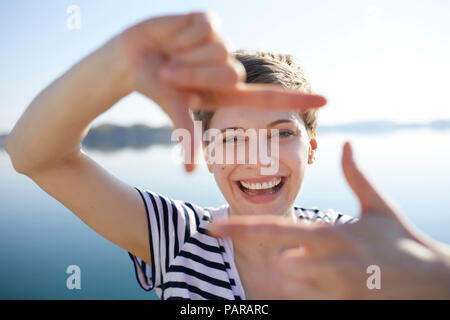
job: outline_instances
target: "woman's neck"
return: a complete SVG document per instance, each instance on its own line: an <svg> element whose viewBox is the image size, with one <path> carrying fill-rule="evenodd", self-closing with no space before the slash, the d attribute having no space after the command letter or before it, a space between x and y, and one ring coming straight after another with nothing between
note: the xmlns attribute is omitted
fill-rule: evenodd
<svg viewBox="0 0 450 320"><path fill-rule="evenodd" d="M295 214L295 210L293 206L291 206L288 210L280 214L274 213L274 215L289 218L294 222L298 221L297 220L297 218ZM229 217L234 216L239 216L248 215L247 213L243 213L238 210L233 209L231 206L228 206L228 215ZM256 215L258 214L254 214L252 215Z"/></svg>
<svg viewBox="0 0 450 320"><path fill-rule="evenodd" d="M279 254L282 249L279 245L274 245L270 243L256 242L249 243L237 240L233 240L233 245L235 254L246 260L251 259L251 260L255 259L259 260L262 259L266 260L268 256L274 256ZM296 216L294 207L292 207L284 213L277 215L289 218L294 224L298 220ZM228 209L228 216L241 216L246 215L235 210L229 206Z"/></svg>

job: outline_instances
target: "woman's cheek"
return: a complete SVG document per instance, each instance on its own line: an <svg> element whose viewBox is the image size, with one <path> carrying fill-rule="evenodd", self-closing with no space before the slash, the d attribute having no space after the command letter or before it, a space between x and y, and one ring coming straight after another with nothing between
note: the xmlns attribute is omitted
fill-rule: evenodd
<svg viewBox="0 0 450 320"><path fill-rule="evenodd" d="M284 144L280 144L280 161L284 163L288 168L291 172L291 174L298 176L301 169L302 171L306 164L308 159L308 151L304 143L301 142L301 140L295 140Z"/></svg>
<svg viewBox="0 0 450 320"><path fill-rule="evenodd" d="M214 166L213 164L213 171L214 177L219 188L221 190L225 197L231 193L231 185L232 181L230 181L229 177L232 171L233 171L234 165L219 164L215 164Z"/></svg>
<svg viewBox="0 0 450 320"><path fill-rule="evenodd" d="M280 148L280 161L282 162L281 166L288 170L289 170L291 191L294 197L296 198L302 184L308 158L308 151L306 147L305 149L305 144L298 140L291 142Z"/></svg>

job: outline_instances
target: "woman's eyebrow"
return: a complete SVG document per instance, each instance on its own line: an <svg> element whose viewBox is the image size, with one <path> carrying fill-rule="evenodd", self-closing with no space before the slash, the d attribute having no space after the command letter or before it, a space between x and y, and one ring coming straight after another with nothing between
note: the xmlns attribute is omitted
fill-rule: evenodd
<svg viewBox="0 0 450 320"><path fill-rule="evenodd" d="M296 121L292 119L281 119L274 121L268 124L267 127L272 127L281 123L291 123L296 124ZM241 129L245 131L246 130L242 127L228 127L220 130L221 133L225 132L227 130L236 130Z"/></svg>
<svg viewBox="0 0 450 320"><path fill-rule="evenodd" d="M274 121L268 124L268 127L271 127L277 125L281 123L296 123L296 121L292 119L281 119Z"/></svg>

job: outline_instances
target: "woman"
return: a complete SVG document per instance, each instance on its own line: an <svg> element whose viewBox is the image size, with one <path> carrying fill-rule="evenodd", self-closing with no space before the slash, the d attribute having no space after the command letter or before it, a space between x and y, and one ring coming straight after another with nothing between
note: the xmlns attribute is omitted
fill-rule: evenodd
<svg viewBox="0 0 450 320"><path fill-rule="evenodd" d="M301 187L307 163L313 163L317 142L315 138L316 112L307 110L325 105L325 98L312 94L301 70L294 65L289 56L276 56L262 53L250 54L243 52L235 54L241 63L229 53L217 30L215 19L208 14L194 13L185 15L161 17L147 20L124 31L74 66L37 96L22 116L6 139L5 146L17 171L28 176L49 194L62 203L99 234L128 251L135 264L139 282L146 291L154 288L161 299L251 299L282 297L278 281L271 281L273 274L263 262L279 254L282 247L264 242L257 249L210 236L206 230L211 220L232 215L282 215L294 223L304 219L328 223L343 222L351 219L333 211L306 210L293 205ZM171 118L176 128L186 128L193 134L194 128L188 107L199 109L194 115L203 122L203 129L213 128L221 132L213 142L217 149L231 150L248 140L238 129L270 130L269 140L277 141L278 154L271 149L270 157L277 160L277 171L268 175L261 174L262 163L224 163L210 162L208 166L228 203L220 208L202 208L186 202L172 200L150 191L130 186L109 174L82 151L81 142L93 120L119 100L133 91L138 91L156 102ZM200 151L195 142L185 152L195 161ZM186 167L189 172L196 166L194 161L187 161ZM248 82L268 82L273 84L244 84ZM282 86L293 88L286 91Z"/></svg>

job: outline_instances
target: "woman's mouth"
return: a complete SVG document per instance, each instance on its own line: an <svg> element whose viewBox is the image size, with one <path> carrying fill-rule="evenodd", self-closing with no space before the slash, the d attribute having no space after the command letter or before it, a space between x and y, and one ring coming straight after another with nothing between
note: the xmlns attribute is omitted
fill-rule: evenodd
<svg viewBox="0 0 450 320"><path fill-rule="evenodd" d="M241 180L237 181L238 187L243 193L245 198L253 202L265 202L270 201L277 197L277 193L283 186L285 182L286 178L284 177L273 177L273 178Z"/></svg>

